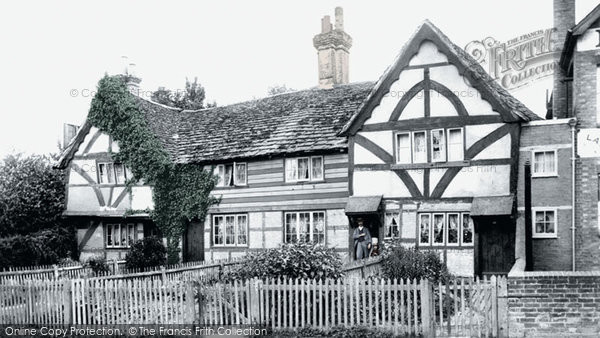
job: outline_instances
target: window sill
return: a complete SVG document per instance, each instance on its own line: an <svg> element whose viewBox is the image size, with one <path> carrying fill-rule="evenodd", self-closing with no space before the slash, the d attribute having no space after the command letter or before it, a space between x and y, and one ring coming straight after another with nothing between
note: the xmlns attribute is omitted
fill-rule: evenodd
<svg viewBox="0 0 600 338"><path fill-rule="evenodd" d="M285 181L284 184L289 185L295 185L314 184L323 183L327 182L323 179L321 180L303 181Z"/></svg>
<svg viewBox="0 0 600 338"><path fill-rule="evenodd" d="M532 178L558 178L558 174L557 173L539 174L533 174L532 172Z"/></svg>
<svg viewBox="0 0 600 338"><path fill-rule="evenodd" d="M555 234L551 234L547 235L532 235L532 239L558 239L558 236Z"/></svg>
<svg viewBox="0 0 600 338"><path fill-rule="evenodd" d="M440 162L423 163L401 164L392 164L391 167L392 170L397 169L417 169L438 168L461 167L466 167L471 165L471 161L467 160L462 161Z"/></svg>
<svg viewBox="0 0 600 338"><path fill-rule="evenodd" d="M248 185L236 185L232 186L214 187L213 191L214 190L226 190L240 188L248 188Z"/></svg>

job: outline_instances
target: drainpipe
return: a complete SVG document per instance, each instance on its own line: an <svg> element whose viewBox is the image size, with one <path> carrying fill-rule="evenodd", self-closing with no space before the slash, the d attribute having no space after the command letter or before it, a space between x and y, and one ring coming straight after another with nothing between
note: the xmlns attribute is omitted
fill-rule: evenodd
<svg viewBox="0 0 600 338"><path fill-rule="evenodd" d="M571 226L572 246L572 271L576 271L576 261L575 256L576 252L575 243L575 231L576 201L576 197L575 193L576 187L576 147L576 136L577 132L576 128L577 120L573 117L569 122L571 129L572 144L571 145L572 150L571 159L571 167L572 171L571 175L572 185L572 222Z"/></svg>
<svg viewBox="0 0 600 338"><path fill-rule="evenodd" d="M531 165L528 159L524 166L524 193L525 215L525 271L533 271L533 264L532 221L532 213L531 190Z"/></svg>

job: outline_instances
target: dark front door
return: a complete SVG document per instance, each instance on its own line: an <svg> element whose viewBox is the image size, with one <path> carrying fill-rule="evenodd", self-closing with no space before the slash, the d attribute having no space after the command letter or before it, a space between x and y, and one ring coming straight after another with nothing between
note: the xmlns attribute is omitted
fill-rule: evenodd
<svg viewBox="0 0 600 338"><path fill-rule="evenodd" d="M480 217L474 218L476 236L475 241L476 248L475 257L475 273L478 275L486 275L507 274L513 266L515 259L515 223L510 217L506 216Z"/></svg>
<svg viewBox="0 0 600 338"><path fill-rule="evenodd" d="M183 255L184 261L188 262L193 261L204 261L204 223L197 221L195 222L191 222L188 226L184 236L183 251Z"/></svg>

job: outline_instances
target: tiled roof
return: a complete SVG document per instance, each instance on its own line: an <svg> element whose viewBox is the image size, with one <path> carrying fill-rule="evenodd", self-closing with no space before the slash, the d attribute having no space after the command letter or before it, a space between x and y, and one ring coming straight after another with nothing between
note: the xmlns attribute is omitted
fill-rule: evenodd
<svg viewBox="0 0 600 338"><path fill-rule="evenodd" d="M175 112L166 107L139 99L142 110L146 112L150 126L175 161L180 163L217 161L287 154L296 154L343 149L347 147L346 138L337 135L341 128L366 97L373 86L371 81L337 86L331 89L311 89L287 93L231 105L200 110Z"/></svg>

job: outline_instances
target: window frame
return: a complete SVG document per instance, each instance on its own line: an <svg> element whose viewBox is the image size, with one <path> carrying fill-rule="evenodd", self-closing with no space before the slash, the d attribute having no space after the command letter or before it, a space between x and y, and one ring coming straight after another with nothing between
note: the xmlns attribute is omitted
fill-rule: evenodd
<svg viewBox="0 0 600 338"><path fill-rule="evenodd" d="M436 212L430 211L432 212L417 212L417 246L426 247L433 249L454 248L472 248L474 245L474 225L471 229L471 243L463 243L463 225L465 214L470 216L470 212L452 211L442 211ZM443 229L444 233L443 238L443 243L434 243L434 215L443 215L444 219L443 224ZM458 239L456 243L448 243L449 231L448 221L451 215L458 215L458 226L457 231ZM429 242L427 243L421 242L421 220L423 215L427 215L429 218Z"/></svg>
<svg viewBox="0 0 600 338"><path fill-rule="evenodd" d="M127 223L104 223L104 245L106 249L126 249L130 248L132 244L138 240L137 227L137 223L125 222ZM121 244L117 245L113 244L109 245L108 242L109 232L111 237L112 242L114 243L114 236L117 232L113 231L118 227L119 242L122 243L122 238L123 228L125 228L126 234L127 243L125 245ZM131 243L129 240L130 236L132 239Z"/></svg>
<svg viewBox="0 0 600 338"><path fill-rule="evenodd" d="M226 214L211 214L211 243L213 247L249 247L249 217L247 213L230 213ZM233 217L234 221L234 232L233 236L234 242L233 244L227 244L227 237L228 235L225 220L228 217ZM239 244L239 238L240 233L239 230L239 221L238 221L240 217L245 217L246 221L245 223L246 244ZM221 218L223 223L220 223L220 227L222 230L222 243L218 244L216 243L215 220L217 218Z"/></svg>
<svg viewBox="0 0 600 338"><path fill-rule="evenodd" d="M124 164L120 162L100 161L96 163L97 179L98 184L111 185L124 185L127 181L128 177L126 168ZM108 176L109 171L108 171L109 164L112 169L110 172L112 172L112 178L113 182L103 182L100 167L104 166ZM123 182L118 182L117 177L117 172L116 167L117 165L123 167Z"/></svg>
<svg viewBox="0 0 600 338"><path fill-rule="evenodd" d="M431 142L430 140L430 145L431 163L441 163L448 162L447 159L447 155L448 149L447 151L446 129L444 128L438 128L436 129L432 129L429 131ZM443 149L439 152L441 152L442 158L437 160L434 160L434 153L433 146L434 148L433 139L434 141L433 133L441 130L442 134L440 139L443 143Z"/></svg>
<svg viewBox="0 0 600 338"><path fill-rule="evenodd" d="M299 223L300 215L305 213L310 215L309 218L310 225L309 232L309 239L308 243L319 245L327 245L327 216L325 210L300 210L298 211L287 211L283 213L283 243L292 243L288 241L287 216L290 215L295 215L295 232L296 240L299 240L301 235ZM323 242L315 242L315 214L323 214Z"/></svg>
<svg viewBox="0 0 600 338"><path fill-rule="evenodd" d="M284 182L289 183L319 182L325 181L325 174L324 155L315 155L313 156L304 156L296 157L284 158ZM307 159L308 165L309 178L307 179L304 178L300 179L298 178L299 162L297 162L301 159ZM321 178L313 178L313 159L320 158L321 160ZM287 174L288 172L288 161L296 161L296 179L289 179Z"/></svg>
<svg viewBox="0 0 600 338"><path fill-rule="evenodd" d="M447 128L446 137L446 154L447 152L446 158L446 162L451 162L464 161L465 157L465 136L464 129L463 127L459 127L457 128ZM450 135L451 131L455 131L457 130L461 131L460 132L461 148L461 158L459 159L450 159L450 150L449 152L450 146Z"/></svg>
<svg viewBox="0 0 600 338"><path fill-rule="evenodd" d="M432 219L432 213L417 213L418 221L418 233L417 242L419 246L431 246L432 244L432 233L431 229ZM428 229L428 241L427 243L421 242L421 237L422 225L421 227L422 221L422 217L420 216L424 216L427 215L428 217L429 222Z"/></svg>
<svg viewBox="0 0 600 338"><path fill-rule="evenodd" d="M474 245L474 225L473 220L470 214L470 212L464 212L460 213L460 217L459 238L459 242L461 247L473 247ZM469 243L465 243L463 242L464 220L465 215L468 215L470 219L472 224L471 231L471 242Z"/></svg>
<svg viewBox="0 0 600 338"><path fill-rule="evenodd" d="M401 210L397 209L391 209L393 210L388 210L384 211L384 221L383 238L384 240L401 238L402 236L401 214ZM392 214L397 215L397 222L398 236L387 236L388 226L389 228L387 221L387 216L388 214Z"/></svg>
<svg viewBox="0 0 600 338"><path fill-rule="evenodd" d="M411 134L411 153L412 163L415 164L424 164L428 163L428 159L429 155L428 152L429 150L427 145L428 143L428 134L427 130L420 130L416 131L412 131ZM417 133L423 133L425 137L424 141L425 143L425 157L424 161L420 162L422 161L417 162L415 158L416 158L415 154L416 154L415 148L415 144L414 140Z"/></svg>
<svg viewBox="0 0 600 338"><path fill-rule="evenodd" d="M554 239L558 238L558 231L557 227L558 225L558 208L554 207L532 207L532 238L537 239ZM536 214L539 212L544 212L544 217L546 212L552 212L554 215L554 222L553 226L554 232L552 233L538 233L536 230Z"/></svg>
<svg viewBox="0 0 600 338"><path fill-rule="evenodd" d="M532 177L557 177L558 175L558 158L557 160L558 154L557 149L548 149L546 150L532 150L531 155L531 162L532 168L531 173ZM554 171L552 172L536 172L535 169L536 165L535 156L538 153L553 153L554 155Z"/></svg>
<svg viewBox="0 0 600 338"><path fill-rule="evenodd" d="M430 229L431 239L431 246L435 247L438 246L446 246L446 213L444 212L432 212L431 215ZM434 224L435 216L439 215L443 216L442 217L442 232L443 230L442 238L442 242L440 243L436 243L435 241Z"/></svg>
<svg viewBox="0 0 600 338"><path fill-rule="evenodd" d="M460 212L447 212L445 217L445 227L446 225L445 234L445 245L451 247L456 247L460 246L461 239L460 238L462 233L461 230L461 223L462 217ZM449 240L449 231L450 229L449 224L449 220L451 215L456 215L457 217L457 236L456 243L450 243Z"/></svg>
<svg viewBox="0 0 600 338"><path fill-rule="evenodd" d="M395 163L400 164L412 164L413 162L413 139L412 132L408 131L404 132L399 132L395 133ZM409 142L408 151L408 155L409 159L408 162L401 162L400 160L400 156L399 137L402 135L408 135L408 144Z"/></svg>
<svg viewBox="0 0 600 338"><path fill-rule="evenodd" d="M217 188L226 188L243 187L248 185L248 162L229 162L215 165L213 172L213 174L217 176L219 180L215 186ZM232 168L233 185L225 185L226 167L231 165L233 169ZM238 182L237 175L238 171L237 166L240 165L244 165L245 177L245 182L241 183ZM222 180L220 174L220 167L223 171L223 175Z"/></svg>

